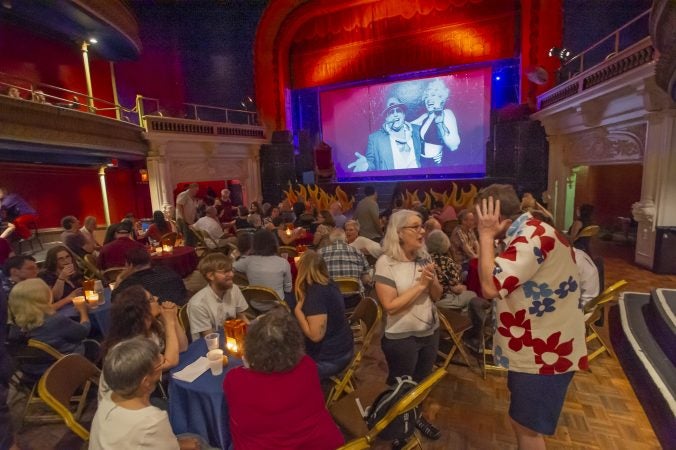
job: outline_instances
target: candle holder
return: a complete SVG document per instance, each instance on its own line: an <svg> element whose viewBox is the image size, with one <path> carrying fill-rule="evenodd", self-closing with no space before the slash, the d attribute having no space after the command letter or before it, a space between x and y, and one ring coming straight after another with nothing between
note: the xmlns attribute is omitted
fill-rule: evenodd
<svg viewBox="0 0 676 450"><path fill-rule="evenodd" d="M241 358L243 354L244 346L244 340L247 329L247 323L240 319L234 319L224 321L225 339L225 350L231 355Z"/></svg>
<svg viewBox="0 0 676 450"><path fill-rule="evenodd" d="M165 253L172 253L174 247L171 245L167 244L163 244L162 247L162 251Z"/></svg>

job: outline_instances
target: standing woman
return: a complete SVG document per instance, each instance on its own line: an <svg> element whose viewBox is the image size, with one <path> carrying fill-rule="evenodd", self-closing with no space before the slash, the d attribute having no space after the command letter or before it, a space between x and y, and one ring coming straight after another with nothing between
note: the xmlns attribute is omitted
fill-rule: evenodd
<svg viewBox="0 0 676 450"><path fill-rule="evenodd" d="M46 255L44 269L37 275L51 288L53 299L53 308L58 309L71 302L73 296L82 295L82 283L84 278L75 263L73 255L68 248L62 245L58 245L49 249Z"/></svg>
<svg viewBox="0 0 676 450"><path fill-rule="evenodd" d="M409 210L400 210L391 215L383 242L383 254L378 260L375 267L375 288L386 315L385 333L382 342L382 348L389 367L388 384L394 383L396 377L408 375L419 383L432 372L433 365L436 359L439 340L439 320L433 303L441 298L443 290L435 272L435 266L431 261L424 244L424 230L421 216L416 212ZM439 439L442 433L421 415L416 425L423 435L434 440Z"/></svg>
<svg viewBox="0 0 676 450"><path fill-rule="evenodd" d="M306 338L306 352L317 364L320 380L325 380L341 372L349 363L352 358L354 349L353 335L345 316L345 306L343 296L336 284L330 279L325 261L319 254L313 251L306 251L299 261L295 292L297 301L294 312L302 331Z"/></svg>

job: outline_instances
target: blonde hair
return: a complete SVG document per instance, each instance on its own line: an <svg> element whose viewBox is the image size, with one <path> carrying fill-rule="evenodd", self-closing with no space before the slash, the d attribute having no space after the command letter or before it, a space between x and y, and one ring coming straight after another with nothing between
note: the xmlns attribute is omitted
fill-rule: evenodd
<svg viewBox="0 0 676 450"><path fill-rule="evenodd" d="M302 302L304 300L307 288L311 284L315 284L327 285L330 279L327 267L325 262L321 255L314 251L308 249L301 257L298 263L298 271L296 281L295 295L298 302Z"/></svg>
<svg viewBox="0 0 676 450"><path fill-rule="evenodd" d="M390 217L384 238L382 242L383 253L395 260L400 261L408 261L400 242L401 240L399 233L410 217L416 216L422 220L421 216L418 212L405 209L394 212ZM416 251L416 257L424 259L429 256L425 246Z"/></svg>
<svg viewBox="0 0 676 450"><path fill-rule="evenodd" d="M12 289L9 296L9 310L17 326L24 330L29 331L41 326L44 322L45 315L53 310L51 305L52 297L51 289L42 279L36 278L22 281L16 284Z"/></svg>

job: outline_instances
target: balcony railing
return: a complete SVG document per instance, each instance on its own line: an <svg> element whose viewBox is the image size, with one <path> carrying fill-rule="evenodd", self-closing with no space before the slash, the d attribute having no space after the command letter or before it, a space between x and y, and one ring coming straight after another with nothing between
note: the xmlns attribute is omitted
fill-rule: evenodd
<svg viewBox="0 0 676 450"><path fill-rule="evenodd" d="M563 81L557 86L537 97L538 109L543 109L590 88L654 60L654 50L649 33L649 10L648 10L566 62L558 71L558 78Z"/></svg>

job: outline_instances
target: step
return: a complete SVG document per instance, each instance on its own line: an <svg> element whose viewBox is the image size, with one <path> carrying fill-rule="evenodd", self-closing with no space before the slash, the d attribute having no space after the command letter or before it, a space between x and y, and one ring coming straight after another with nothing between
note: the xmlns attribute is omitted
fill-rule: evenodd
<svg viewBox="0 0 676 450"><path fill-rule="evenodd" d="M651 333L660 346L672 365L676 365L676 289L671 289L657 288L652 291L651 296L651 301L644 311L646 316L646 322L650 324Z"/></svg>
<svg viewBox="0 0 676 450"><path fill-rule="evenodd" d="M651 294L626 292L619 300L618 307L611 310L611 340L620 363L647 415L657 436L664 448L676 448L676 370L653 334L653 325L645 314L654 308L651 304ZM674 342L673 335L669 342Z"/></svg>

